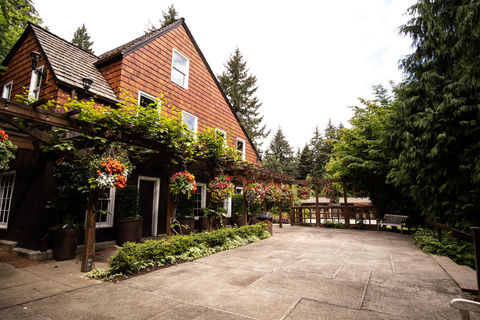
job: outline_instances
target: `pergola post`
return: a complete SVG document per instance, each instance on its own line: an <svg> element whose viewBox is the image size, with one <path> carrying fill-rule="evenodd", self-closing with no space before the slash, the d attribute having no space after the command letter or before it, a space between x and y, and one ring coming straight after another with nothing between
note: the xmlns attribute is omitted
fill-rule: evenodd
<svg viewBox="0 0 480 320"><path fill-rule="evenodd" d="M290 225L293 226L294 224L294 214L293 207L294 197L292 197L292 199L290 201ZM293 189L292 185L290 185L290 189L293 195Z"/></svg>
<svg viewBox="0 0 480 320"><path fill-rule="evenodd" d="M349 227L350 219L349 210L347 200L347 194L345 182L342 181L343 190L344 200L344 207L345 205L344 214L345 224L347 228Z"/></svg>
<svg viewBox="0 0 480 320"><path fill-rule="evenodd" d="M279 227L282 228L283 228L283 215L282 213L283 209L282 204L282 200L280 200L278 204L279 214Z"/></svg>
<svg viewBox="0 0 480 320"><path fill-rule="evenodd" d="M247 193L243 192L242 201L242 213L244 225L246 226L248 223L247 205L246 194ZM247 185L247 181L246 176L242 176L242 182L243 190L245 190Z"/></svg>
<svg viewBox="0 0 480 320"><path fill-rule="evenodd" d="M171 221L173 214L173 208L174 210L172 195L170 191L170 187L168 188L167 201L166 228L166 234L167 236L171 236L172 234L171 225Z"/></svg>
<svg viewBox="0 0 480 320"><path fill-rule="evenodd" d="M315 191L316 203L315 210L316 220L316 224L320 226L321 224L320 216L319 201L319 197L318 184L315 184Z"/></svg>
<svg viewBox="0 0 480 320"><path fill-rule="evenodd" d="M99 190L96 188L90 190L87 197L88 201L87 208L87 215L85 228L84 247L82 257L82 263L81 272L88 272L92 270L94 266L95 260L95 237L96 217L97 209L99 194Z"/></svg>

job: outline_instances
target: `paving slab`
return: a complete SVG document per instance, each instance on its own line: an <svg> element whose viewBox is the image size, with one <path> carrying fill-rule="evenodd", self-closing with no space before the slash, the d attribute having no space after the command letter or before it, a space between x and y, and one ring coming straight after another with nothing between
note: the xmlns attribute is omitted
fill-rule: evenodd
<svg viewBox="0 0 480 320"><path fill-rule="evenodd" d="M238 320L251 319L251 318L240 315L204 307L196 305L186 304L180 304L151 319L152 320L210 320L214 319L233 320Z"/></svg>

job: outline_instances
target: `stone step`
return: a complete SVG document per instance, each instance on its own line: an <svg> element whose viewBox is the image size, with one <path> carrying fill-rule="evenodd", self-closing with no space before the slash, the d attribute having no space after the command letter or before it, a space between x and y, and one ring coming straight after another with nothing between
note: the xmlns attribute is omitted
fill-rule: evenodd
<svg viewBox="0 0 480 320"><path fill-rule="evenodd" d="M9 251L16 247L18 243L18 242L15 241L3 240L0 239L0 251Z"/></svg>

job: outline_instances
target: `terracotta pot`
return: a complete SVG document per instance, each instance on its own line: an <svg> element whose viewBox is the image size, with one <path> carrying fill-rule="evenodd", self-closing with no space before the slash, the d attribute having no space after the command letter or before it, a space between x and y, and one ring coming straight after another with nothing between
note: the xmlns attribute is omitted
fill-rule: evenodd
<svg viewBox="0 0 480 320"><path fill-rule="evenodd" d="M234 215L233 218L233 223L237 225L239 227L243 226L244 225L243 216L241 215Z"/></svg>
<svg viewBox="0 0 480 320"><path fill-rule="evenodd" d="M178 220L181 225L182 234L184 235L187 235L193 232L194 230L194 222L195 222L194 218L182 218ZM186 228L183 226L187 226Z"/></svg>
<svg viewBox="0 0 480 320"><path fill-rule="evenodd" d="M76 249L79 241L80 230L56 230L54 236L54 256L55 260L60 261L65 260L69 260L74 258L76 253Z"/></svg>
<svg viewBox="0 0 480 320"><path fill-rule="evenodd" d="M208 217L202 217L201 220L201 230L204 231L212 231L213 229L211 222L211 219Z"/></svg>
<svg viewBox="0 0 480 320"><path fill-rule="evenodd" d="M118 229L117 244L121 246L127 241L136 242L140 242L142 233L142 220L129 220L125 221L118 221Z"/></svg>

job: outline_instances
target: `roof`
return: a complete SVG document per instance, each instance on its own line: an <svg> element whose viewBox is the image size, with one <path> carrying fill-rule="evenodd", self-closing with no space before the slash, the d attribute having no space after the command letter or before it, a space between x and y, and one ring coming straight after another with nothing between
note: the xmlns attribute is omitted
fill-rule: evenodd
<svg viewBox="0 0 480 320"><path fill-rule="evenodd" d="M87 77L92 78L94 81L89 91L97 96L115 102L119 100L108 83L100 71L96 68L94 64L98 59L98 57L88 52L83 50L63 39L36 25L30 24L30 25L44 53L57 81L64 84L83 90L82 78Z"/></svg>

